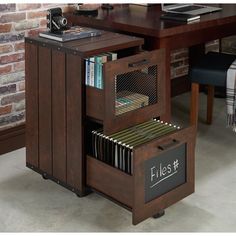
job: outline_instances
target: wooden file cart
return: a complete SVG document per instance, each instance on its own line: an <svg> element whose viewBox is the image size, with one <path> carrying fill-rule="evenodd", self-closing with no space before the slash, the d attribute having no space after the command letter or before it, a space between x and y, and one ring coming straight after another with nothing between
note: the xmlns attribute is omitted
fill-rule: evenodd
<svg viewBox="0 0 236 236"><path fill-rule="evenodd" d="M133 150L132 175L128 174L92 157L87 147L90 141L87 132L94 126L103 128L104 134L108 135L159 116L164 113L165 107L164 93L165 75L163 63L165 55L163 50L145 52L141 50L143 39L110 32L102 32L102 36L62 43L35 37L25 39L26 61L26 126L27 130L26 137L26 165L33 170L71 190L80 196L85 196L91 189L99 192L132 211L134 225L149 217L154 215L194 192L194 146L195 132L194 128L179 129L172 133L139 146ZM171 163L178 157L182 158L183 168L182 180L175 186L157 192L149 189L150 165L157 165L156 160L169 159ZM85 85L86 61L92 56L108 52L115 52L118 56L117 60L105 62L102 67L104 84L102 89ZM115 103L123 90L128 91L126 96L134 95L143 98L141 107L131 106L131 110L118 110Z"/></svg>

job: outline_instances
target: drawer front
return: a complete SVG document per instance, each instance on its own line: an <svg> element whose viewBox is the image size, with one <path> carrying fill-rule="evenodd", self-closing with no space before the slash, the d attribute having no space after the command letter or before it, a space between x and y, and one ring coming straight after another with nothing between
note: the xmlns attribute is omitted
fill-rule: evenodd
<svg viewBox="0 0 236 236"><path fill-rule="evenodd" d="M129 208L132 208L132 198L133 194L132 183L132 176L129 175L96 159L87 155L86 182L87 185L111 198L120 203L121 203Z"/></svg>
<svg viewBox="0 0 236 236"><path fill-rule="evenodd" d="M160 139L154 140L134 150L133 165L134 172L133 179L134 192L133 211L133 224L136 224L164 209L180 200L194 192L194 154L195 132L194 126L176 132Z"/></svg>
<svg viewBox="0 0 236 236"><path fill-rule="evenodd" d="M132 56L105 63L103 68L104 78L104 93L105 104L104 125L104 134L111 134L135 124L141 123L153 117L159 116L164 113L165 104L164 103L164 85L165 81L164 58L165 57L164 50L157 50L149 52L145 52Z"/></svg>

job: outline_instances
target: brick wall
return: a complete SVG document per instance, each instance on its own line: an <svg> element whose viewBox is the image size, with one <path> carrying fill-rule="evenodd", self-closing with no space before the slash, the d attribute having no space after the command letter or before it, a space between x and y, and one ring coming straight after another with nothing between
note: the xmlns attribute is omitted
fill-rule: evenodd
<svg viewBox="0 0 236 236"><path fill-rule="evenodd" d="M25 120L25 84L24 80L25 76L24 69L24 37L27 36L34 35L46 27L46 22L45 18L47 9L53 7L58 6L62 7L64 12L68 10L68 5L66 4L0 4L0 130L23 123Z"/></svg>
<svg viewBox="0 0 236 236"><path fill-rule="evenodd" d="M175 78L188 74L189 65L188 63L189 61L188 48L182 48L184 49L173 50L171 53L171 77L172 79ZM206 48L205 52L212 51L218 51L219 49L219 40L213 40L215 41L208 42L205 47ZM225 41L227 41L226 39Z"/></svg>

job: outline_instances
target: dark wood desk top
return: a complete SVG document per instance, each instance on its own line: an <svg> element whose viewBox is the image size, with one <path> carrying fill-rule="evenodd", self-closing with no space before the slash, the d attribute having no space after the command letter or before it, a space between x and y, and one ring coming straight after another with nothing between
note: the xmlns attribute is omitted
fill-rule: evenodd
<svg viewBox="0 0 236 236"><path fill-rule="evenodd" d="M97 17L91 17L77 16L73 17L72 14L68 14L67 16L70 21L83 24L105 29L109 29L118 30L122 32L131 32L136 34L150 36L159 38L172 36L178 34L194 31L200 30L231 23L236 22L236 4L210 4L212 5L222 7L222 10L218 12L201 15L200 21L188 24L180 22L161 20L160 16L162 13L159 6L154 6L148 7L135 5L123 4L116 4L113 10L108 11L100 9Z"/></svg>
<svg viewBox="0 0 236 236"><path fill-rule="evenodd" d="M144 41L142 38L135 37L117 33L102 31L102 35L94 37L86 38L62 43L60 42L36 36L37 37L26 37L25 40L27 42L39 44L46 47L48 46L52 48L56 48L57 50L66 51L76 55L77 54L83 57L87 57L104 52L118 50L133 47L139 46L143 45Z"/></svg>

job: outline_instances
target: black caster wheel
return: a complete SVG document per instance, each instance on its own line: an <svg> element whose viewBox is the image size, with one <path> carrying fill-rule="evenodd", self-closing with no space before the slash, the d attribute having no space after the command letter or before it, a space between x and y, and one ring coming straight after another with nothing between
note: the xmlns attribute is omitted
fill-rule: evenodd
<svg viewBox="0 0 236 236"><path fill-rule="evenodd" d="M47 180L48 179L46 175L42 174L42 178L45 180Z"/></svg>
<svg viewBox="0 0 236 236"><path fill-rule="evenodd" d="M81 194L77 194L76 192L76 196L80 198L83 197Z"/></svg>
<svg viewBox="0 0 236 236"><path fill-rule="evenodd" d="M153 215L153 218L156 219L161 217L165 215L165 210L162 210L157 213L158 214Z"/></svg>

